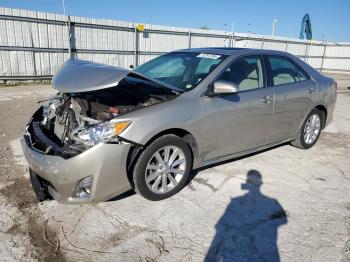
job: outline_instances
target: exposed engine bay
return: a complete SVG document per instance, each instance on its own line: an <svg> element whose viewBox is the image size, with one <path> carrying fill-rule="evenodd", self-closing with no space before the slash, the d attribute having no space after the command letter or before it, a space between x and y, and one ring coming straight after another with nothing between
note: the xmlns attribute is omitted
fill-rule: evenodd
<svg viewBox="0 0 350 262"><path fill-rule="evenodd" d="M107 139L118 138L114 130L127 127L129 123L122 122L115 125L115 120L121 115L166 101L175 97L177 94L168 89L159 87L159 84L151 82L141 77L134 77L126 76L117 86L99 90L86 92L70 93L60 93L55 97L47 101L45 105L38 111L42 112L34 116L31 125L31 129L37 133L42 133L52 141L63 148L67 151L71 150L73 155L83 151L97 143ZM45 148L39 148L49 154L51 149ZM35 137L40 140L39 136Z"/></svg>

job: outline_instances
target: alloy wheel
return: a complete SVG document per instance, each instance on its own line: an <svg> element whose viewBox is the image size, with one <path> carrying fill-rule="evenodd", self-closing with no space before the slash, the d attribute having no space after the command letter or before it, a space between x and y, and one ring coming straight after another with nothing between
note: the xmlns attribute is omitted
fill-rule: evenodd
<svg viewBox="0 0 350 262"><path fill-rule="evenodd" d="M156 151L150 159L146 167L145 174L145 178L147 186L152 192L159 194L164 194L174 189L182 179L184 175L186 168L186 159L184 153L181 149L176 146L165 146Z"/></svg>
<svg viewBox="0 0 350 262"><path fill-rule="evenodd" d="M318 114L312 114L308 119L305 125L303 134L305 143L309 145L314 143L316 140L320 132L321 126L321 122L320 118Z"/></svg>

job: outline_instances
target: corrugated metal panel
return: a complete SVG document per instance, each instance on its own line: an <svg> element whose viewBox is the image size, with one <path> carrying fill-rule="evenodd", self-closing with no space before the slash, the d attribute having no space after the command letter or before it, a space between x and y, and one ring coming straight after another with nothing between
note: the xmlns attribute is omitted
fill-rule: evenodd
<svg viewBox="0 0 350 262"><path fill-rule="evenodd" d="M229 45L229 38L220 38L208 37L195 36L191 37L191 47L195 48L198 47L228 47Z"/></svg>
<svg viewBox="0 0 350 262"><path fill-rule="evenodd" d="M309 44L308 56L322 56L324 51L324 46L315 46L311 44L310 46Z"/></svg>
<svg viewBox="0 0 350 262"><path fill-rule="evenodd" d="M148 51L167 52L178 49L181 49L188 48L188 36L180 35L161 34L159 33L140 32L139 35L139 50L142 51Z"/></svg>
<svg viewBox="0 0 350 262"><path fill-rule="evenodd" d="M326 56L341 57L349 57L350 59L350 47L345 47L334 45L328 45L326 51Z"/></svg>
<svg viewBox="0 0 350 262"><path fill-rule="evenodd" d="M271 49L276 50L285 51L286 43L274 42L269 41L265 41L264 44L264 49Z"/></svg>
<svg viewBox="0 0 350 262"><path fill-rule="evenodd" d="M288 43L287 52L289 52L295 55L297 55L301 56L305 55L306 51L306 45L304 44L300 44Z"/></svg>
<svg viewBox="0 0 350 262"><path fill-rule="evenodd" d="M139 59L140 64L142 64L149 61L149 60L153 59L157 57L157 55L141 55L140 54Z"/></svg>
<svg viewBox="0 0 350 262"><path fill-rule="evenodd" d="M132 55L123 55L117 54L119 55L113 54L97 54L83 53L81 53L76 55L79 59L92 61L105 64L121 67L127 68L132 64L134 63L134 59Z"/></svg>
<svg viewBox="0 0 350 262"><path fill-rule="evenodd" d="M324 68L330 69L334 69L334 70L338 69L343 70L349 70L350 68L350 59L333 59L327 58L329 59L325 59L324 64Z"/></svg>
<svg viewBox="0 0 350 262"><path fill-rule="evenodd" d="M307 62L312 66L315 68L319 68L317 69L321 68L322 64L322 60L318 58L307 58Z"/></svg>

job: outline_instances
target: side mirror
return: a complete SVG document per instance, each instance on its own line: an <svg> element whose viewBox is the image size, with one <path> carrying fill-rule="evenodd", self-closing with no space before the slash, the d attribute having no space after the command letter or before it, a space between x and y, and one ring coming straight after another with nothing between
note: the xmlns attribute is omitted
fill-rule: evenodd
<svg viewBox="0 0 350 262"><path fill-rule="evenodd" d="M214 86L213 91L214 95L217 94L232 94L237 93L239 89L237 85L235 83L222 80L219 80L214 82Z"/></svg>

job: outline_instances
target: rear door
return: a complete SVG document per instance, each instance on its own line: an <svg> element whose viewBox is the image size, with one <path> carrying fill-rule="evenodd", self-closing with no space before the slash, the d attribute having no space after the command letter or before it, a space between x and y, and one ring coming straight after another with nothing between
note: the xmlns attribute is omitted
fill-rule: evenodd
<svg viewBox="0 0 350 262"><path fill-rule="evenodd" d="M293 137L296 133L301 122L311 108L313 101L317 96L317 85L297 63L288 57L282 56L270 55L265 57L268 71L270 85L274 87L275 101L274 111L272 119L271 131L268 138L269 143L277 142L281 140Z"/></svg>
<svg viewBox="0 0 350 262"><path fill-rule="evenodd" d="M202 136L205 145L203 149L203 155L201 156L204 161L227 156L231 154L240 152L267 144L267 137L271 123L273 108L273 87L266 87L266 75L263 61L260 56L248 56L240 58L232 63L217 79L235 83L238 87L239 91L237 93L205 97L201 97L204 113L202 124Z"/></svg>

